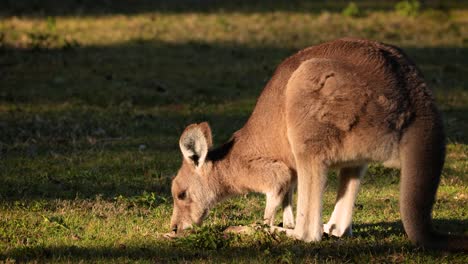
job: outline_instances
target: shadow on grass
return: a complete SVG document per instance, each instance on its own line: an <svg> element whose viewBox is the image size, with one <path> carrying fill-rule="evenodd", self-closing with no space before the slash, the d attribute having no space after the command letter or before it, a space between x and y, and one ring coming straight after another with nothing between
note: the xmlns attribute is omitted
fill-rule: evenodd
<svg viewBox="0 0 468 264"><path fill-rule="evenodd" d="M109 107L124 107L173 105L173 111L193 108L202 104L221 103L256 98L278 64L285 58L294 53L296 49L267 46L258 47L241 45L234 43L225 43L213 44L193 41L181 44L174 44L157 41L136 40L111 46L64 47L59 49L49 49L41 42L26 49L14 47L0 47L0 63L4 77L0 81L0 85L4 88L0 94L0 101L14 103L51 103L76 102L80 105Z"/></svg>
<svg viewBox="0 0 468 264"><path fill-rule="evenodd" d="M48 112L54 111L50 104L75 103L77 107L82 107L78 113L83 109L95 107L111 107L120 112L136 107L173 106L169 110L175 112L188 112L205 105L247 101L250 107L281 61L296 52L298 48L260 44L246 45L235 43L208 43L192 41L180 44L167 43L159 41L135 40L110 46L65 46L61 48L47 48L47 41L39 40L27 47L0 46L0 64L2 71L0 102L15 104L30 104L37 107L33 111ZM438 92L449 95L454 92L467 90L464 79L468 73L468 49L457 47L402 47L423 71L426 76L426 81ZM467 105L443 107L446 112L466 115ZM15 117L10 113L0 112L0 118ZM457 93L449 101L455 101Z"/></svg>
<svg viewBox="0 0 468 264"><path fill-rule="evenodd" d="M360 256L368 258L369 254L376 260L389 258L393 254L409 254L442 255L446 253L435 251L429 251L411 246L406 238L400 237L404 234L400 222L381 222L373 224L360 224L356 225L357 230L365 228L367 231L358 231L356 237L343 239L335 238L325 238L319 243L306 243L281 239L268 242L259 241L256 237L243 237L250 241L243 244L230 245L214 250L195 248L189 243L181 243L177 241L156 240L152 243L134 246L122 244L108 247L88 247L77 244L69 246L36 246L11 249L1 254L0 259L14 259L18 261L44 261L56 259L64 259L76 261L119 260L150 260L156 262L181 261L200 261L229 262L233 260L240 261L256 261L279 260L286 257L294 261L302 261L306 259L352 261L362 260ZM467 225L467 221L441 219L433 222L446 230L450 227Z"/></svg>
<svg viewBox="0 0 468 264"><path fill-rule="evenodd" d="M211 122L216 142L224 142L236 128L240 127L245 121L247 115L220 115L212 113L207 115L199 114L188 116L170 114L166 115L154 115L118 117L112 119L112 115L105 119L101 116L95 120L91 116L85 119L87 115L72 120L69 127L56 120L47 122L49 126L40 128L14 120L15 126L9 128L8 140L29 142L22 146L13 147L4 154L7 159L0 162L6 168L0 174L0 200L6 201L44 199L58 199L93 198L97 195L107 198L112 198L118 195L129 196L139 195L143 192L155 192L159 196L170 197L170 187L171 179L181 162L181 154L179 153L178 138L187 124L204 121ZM19 132L29 128L35 130L43 135L30 140L31 135L27 135L22 139L17 138ZM106 136L97 136L92 133L98 129L106 130ZM81 123L83 130L75 130L76 123ZM96 142L89 142L89 137L94 137ZM66 112L59 115L67 116ZM139 121L135 126L135 119Z"/></svg>
<svg viewBox="0 0 468 264"><path fill-rule="evenodd" d="M0 101L13 107L10 111L0 111L0 165L7 168L0 172L1 199L17 199L93 197L100 194L110 198L116 195L135 195L145 191L156 191L168 195L169 178L179 165L178 138L184 127L193 122L210 121L215 135L215 141L222 142L245 122L259 92L273 68L288 52L284 49L269 48L259 49L229 45L210 45L202 43L191 43L177 45L155 42L133 42L124 45L109 47L72 48L65 50L25 50L8 47L0 52L0 64L9 66L1 69L5 77L0 80ZM163 183L148 176L153 171L162 171ZM90 157L99 160L99 164L89 161ZM169 161L164 155L170 156L174 161Z"/></svg>
<svg viewBox="0 0 468 264"><path fill-rule="evenodd" d="M186 103L189 107L205 104L246 100L254 100L269 79L280 62L297 51L299 48L262 44L244 45L233 42L211 43L192 41L176 44L159 41L135 40L109 46L63 46L59 48L50 48L47 40L40 39L35 43L29 43L27 47L0 46L0 64L2 71L0 102L33 104L75 102L83 106L119 106L124 107L145 106L176 105L173 110L181 110ZM403 47L402 47L424 72L428 83L442 93L449 93L455 90L467 90L466 85L463 81L467 73L468 65L468 49L457 47ZM467 110L465 106L446 110L463 111Z"/></svg>
<svg viewBox="0 0 468 264"><path fill-rule="evenodd" d="M212 125L216 140L220 143L241 126L248 117L258 95L278 64L295 49L272 46L247 46L234 43L214 43L192 42L181 44L173 44L155 41L131 41L120 45L100 47L71 47L63 49L44 49L28 50L12 47L3 47L0 51L0 65L9 66L2 68L0 102L11 106L10 110L0 112L0 166L4 166L0 173L1 199L72 198L77 196L92 197L99 195L110 197L120 194L131 195L153 190L168 194L168 183L180 161L177 144L180 133L187 124L208 120ZM447 47L429 48L403 47L423 70L430 84L457 100L457 89L466 89L465 79L468 62L468 49ZM446 116L448 136L451 142L467 143L468 106L454 103L443 107ZM147 176L159 169L164 171L161 182ZM99 140L107 138L119 140L101 144ZM88 160L101 157L106 157L93 164ZM144 152L139 149L141 145L148 147ZM162 158L167 154L175 161ZM93 137L98 143L93 144Z"/></svg>

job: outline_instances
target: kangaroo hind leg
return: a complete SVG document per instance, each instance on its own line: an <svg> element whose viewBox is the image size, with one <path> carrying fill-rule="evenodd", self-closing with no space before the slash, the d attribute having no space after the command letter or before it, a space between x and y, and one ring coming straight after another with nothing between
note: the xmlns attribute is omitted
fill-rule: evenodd
<svg viewBox="0 0 468 264"><path fill-rule="evenodd" d="M353 209L360 185L361 179L366 170L367 165L357 167L341 168L339 176L339 183L335 207L328 223L324 225L324 232L330 235L339 237L352 235L352 221Z"/></svg>

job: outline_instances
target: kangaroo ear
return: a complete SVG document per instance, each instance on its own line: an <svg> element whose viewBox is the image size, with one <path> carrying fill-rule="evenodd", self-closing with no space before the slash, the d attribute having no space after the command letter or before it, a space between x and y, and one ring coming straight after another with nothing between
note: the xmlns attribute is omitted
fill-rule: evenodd
<svg viewBox="0 0 468 264"><path fill-rule="evenodd" d="M179 143L180 148L183 155L185 159L189 162L193 164L198 168L204 164L208 151L212 144L211 130L207 122L199 124L192 124L187 127L182 134Z"/></svg>
<svg viewBox="0 0 468 264"><path fill-rule="evenodd" d="M208 148L209 150L212 146L213 145L212 140L212 134L211 129L208 123L209 122L203 122L198 125L199 127L202 131L205 136L207 143Z"/></svg>

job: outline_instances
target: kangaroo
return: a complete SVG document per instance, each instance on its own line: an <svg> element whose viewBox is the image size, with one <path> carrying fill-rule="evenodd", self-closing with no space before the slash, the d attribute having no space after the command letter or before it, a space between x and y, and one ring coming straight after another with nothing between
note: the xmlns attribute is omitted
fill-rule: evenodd
<svg viewBox="0 0 468 264"><path fill-rule="evenodd" d="M219 148L211 149L212 141L210 128L207 123L194 124L187 127L180 138L180 147L184 158L180 169L172 184L174 203L171 227L175 233L194 224L200 224L212 206L227 196L248 191L267 192L267 207L264 214L268 224L273 224L272 220L279 201L285 197L285 223L294 229L277 228L292 237L308 242L321 240L323 232L339 237L352 234L352 214L361 179L369 162L381 162L384 166L401 168L400 197L400 212L404 228L410 240L415 244L423 247L460 250L468 250L467 238L436 233L433 229L431 213L445 157L445 138L442 120L431 93L420 71L401 49L394 46L364 39L343 38L307 48L296 53L281 63L259 97L252 114L244 126L234 134L230 140ZM322 223L322 200L329 169L339 169L339 183L335 207L327 224ZM291 216L291 186L295 185L296 179L298 195L296 221Z"/></svg>

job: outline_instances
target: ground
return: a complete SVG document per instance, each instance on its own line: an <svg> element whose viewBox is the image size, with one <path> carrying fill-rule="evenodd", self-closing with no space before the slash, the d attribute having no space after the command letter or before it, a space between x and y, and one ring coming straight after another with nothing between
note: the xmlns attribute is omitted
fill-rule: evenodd
<svg viewBox="0 0 468 264"><path fill-rule="evenodd" d="M371 1L355 1L359 12L345 11L348 1L279 1L274 4L257 1L213 2L167 1L103 1L100 5L88 0L41 1L26 0L0 2L0 260L8 263L28 261L35 262L235 262L293 263L298 262L401 262L468 263L468 254L426 251L412 246L403 231L398 210L398 172L373 164L365 176L355 210L354 238L325 238L321 243L305 243L260 231L248 236L225 235L221 230L232 225L245 225L260 221L264 205L264 196L253 194L235 198L218 205L196 233L183 239L165 240L161 234L168 232L172 205L170 182L181 161L178 139L185 126L193 122L210 121L216 144L223 142L248 119L260 92L281 60L305 47L336 38L351 36L369 38L400 46L419 65L443 112L448 141L447 158L433 214L436 228L445 232L468 234L468 135L468 4L464 1L427 1L415 12L395 11L395 0L376 5ZM324 221L328 220L335 196L336 178L331 173L325 198Z"/></svg>

